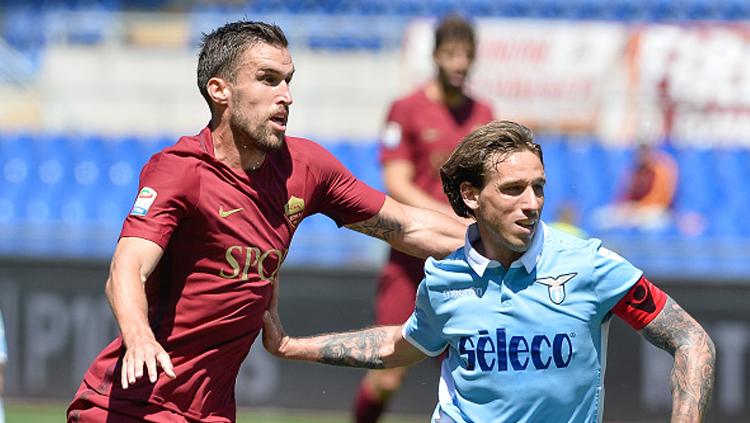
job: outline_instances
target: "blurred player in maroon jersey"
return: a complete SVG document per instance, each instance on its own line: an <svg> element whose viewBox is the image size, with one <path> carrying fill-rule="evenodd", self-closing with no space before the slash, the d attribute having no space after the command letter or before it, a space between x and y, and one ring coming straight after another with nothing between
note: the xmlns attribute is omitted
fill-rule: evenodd
<svg viewBox="0 0 750 423"><path fill-rule="evenodd" d="M90 367L67 413L69 422L196 422L228 422L236 420L234 389L238 369L262 327L262 314L268 308L276 278L300 220L315 213L324 213L341 225L388 241L393 246L413 254L443 256L462 243L463 225L445 215L401 204L361 183L323 148L309 140L284 136L292 100L289 85L295 70L284 35L276 25L242 21L228 24L205 36L198 63L198 88L211 109L211 123L197 135L184 138L152 157L142 170L138 198L122 229L105 290L122 334L101 352Z"/></svg>
<svg viewBox="0 0 750 423"><path fill-rule="evenodd" d="M476 44L474 31L470 23L459 16L452 15L443 19L436 28L433 57L437 70L436 76L412 93L396 101L391 105L382 137L381 159L386 190L393 198L405 204L437 210L445 214L454 215L442 189L439 170L461 139L478 127L492 120L493 114L490 106L467 95L465 88L467 77L475 56ZM424 261L393 249L388 262L379 277L375 311L377 325L399 325L405 322L413 310L417 286L423 275ZM393 393L398 390L407 371L406 367L383 370L370 370L360 385L354 404L355 420L360 423L377 421Z"/></svg>

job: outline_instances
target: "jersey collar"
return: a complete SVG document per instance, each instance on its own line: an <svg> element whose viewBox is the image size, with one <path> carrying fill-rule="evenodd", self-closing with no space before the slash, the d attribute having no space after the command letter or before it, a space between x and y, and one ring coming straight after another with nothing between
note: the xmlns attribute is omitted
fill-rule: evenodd
<svg viewBox="0 0 750 423"><path fill-rule="evenodd" d="M468 228L465 235L464 253L469 266L482 278L487 268L502 267L501 263L495 260L487 258L480 253L473 247L473 243L480 239L480 234L476 223L472 223ZM524 254L511 264L511 268L523 266L528 273L531 273L538 261L541 255L546 234L546 224L540 220L540 225L533 237L530 247Z"/></svg>

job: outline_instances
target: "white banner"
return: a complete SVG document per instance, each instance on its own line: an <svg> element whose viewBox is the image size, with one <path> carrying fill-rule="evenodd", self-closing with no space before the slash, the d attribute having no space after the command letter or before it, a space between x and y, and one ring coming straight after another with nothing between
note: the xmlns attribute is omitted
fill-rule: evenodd
<svg viewBox="0 0 750 423"><path fill-rule="evenodd" d="M520 121L535 128L554 132L595 134L607 143L629 143L639 141L656 141L668 137L674 145L750 145L750 24L695 23L690 25L625 25L621 23L505 20L477 20L478 51L477 60L470 84L472 91L493 104L499 117ZM434 64L430 59L433 46L434 20L417 20L410 25L405 35L402 62L402 81L411 86L434 75Z"/></svg>
<svg viewBox="0 0 750 423"><path fill-rule="evenodd" d="M718 25L714 23L688 26L656 25L643 28L639 36L635 66L639 71L634 93L634 108L637 121L651 120L659 123L664 133L676 143L692 145L750 145L750 26L746 24Z"/></svg>
<svg viewBox="0 0 750 423"><path fill-rule="evenodd" d="M623 25L588 22L501 20L477 20L478 53L470 84L472 91L482 98L493 102L497 115L501 118L516 120L537 128L559 131L592 133L600 131L599 127L607 121L600 113L604 107L618 105L622 109L626 72L624 50L628 40L628 30ZM434 21L420 20L412 23L405 34L402 79L411 86L434 75L434 63L430 60L434 41Z"/></svg>

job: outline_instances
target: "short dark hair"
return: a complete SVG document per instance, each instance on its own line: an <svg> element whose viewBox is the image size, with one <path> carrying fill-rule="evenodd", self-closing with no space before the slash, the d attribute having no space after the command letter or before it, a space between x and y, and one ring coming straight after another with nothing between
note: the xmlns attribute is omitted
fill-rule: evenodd
<svg viewBox="0 0 750 423"><path fill-rule="evenodd" d="M207 34L203 34L197 69L197 84L200 92L211 108L212 103L206 88L207 82L213 77L222 77L232 82L235 78L238 64L237 60L246 49L258 43L263 43L284 48L288 47L288 41L282 30L276 25L262 22L243 20L229 23Z"/></svg>
<svg viewBox="0 0 750 423"><path fill-rule="evenodd" d="M441 167L440 174L444 191L448 198L452 208L459 216L468 217L475 215L473 210L466 206L461 195L460 184L467 181L473 186L480 189L484 188L486 182L485 178L489 171L506 158L510 153L527 150L538 156L543 166L543 158L541 146L534 142L533 132L523 125L510 121L494 121L476 129L462 140L446 162Z"/></svg>
<svg viewBox="0 0 750 423"><path fill-rule="evenodd" d="M435 32L435 40L434 51L437 51L440 46L446 42L464 42L469 44L472 50L475 50L476 44L476 39L474 29L470 22L458 14L451 14L443 18L439 23Z"/></svg>

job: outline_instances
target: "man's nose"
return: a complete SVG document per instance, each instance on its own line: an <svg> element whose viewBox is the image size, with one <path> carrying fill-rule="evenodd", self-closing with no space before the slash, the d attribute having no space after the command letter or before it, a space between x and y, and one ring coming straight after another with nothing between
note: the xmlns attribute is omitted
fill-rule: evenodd
<svg viewBox="0 0 750 423"><path fill-rule="evenodd" d="M290 86L288 82L285 81L280 84L280 87L281 91L280 95L282 102L287 105L291 105L293 102L293 98L292 98Z"/></svg>
<svg viewBox="0 0 750 423"><path fill-rule="evenodd" d="M528 187L525 191L523 195L523 205L524 209L531 211L539 212L542 204L542 198L537 195L533 187Z"/></svg>

